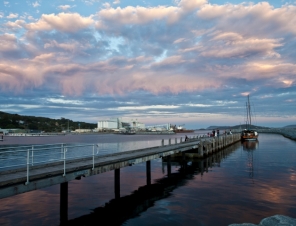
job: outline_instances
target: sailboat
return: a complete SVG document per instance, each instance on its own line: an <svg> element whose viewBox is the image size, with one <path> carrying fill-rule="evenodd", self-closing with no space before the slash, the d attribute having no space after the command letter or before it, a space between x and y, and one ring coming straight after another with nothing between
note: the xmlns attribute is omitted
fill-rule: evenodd
<svg viewBox="0 0 296 226"><path fill-rule="evenodd" d="M242 141L257 140L259 135L257 131L253 129L251 129L252 122L251 119L251 108L250 104L249 95L248 96L246 106L247 116L246 127L241 133L241 139Z"/></svg>

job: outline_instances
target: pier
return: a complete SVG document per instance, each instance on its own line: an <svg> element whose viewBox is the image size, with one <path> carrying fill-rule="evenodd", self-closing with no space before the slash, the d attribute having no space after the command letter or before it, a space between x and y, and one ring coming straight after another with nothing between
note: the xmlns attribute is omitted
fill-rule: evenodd
<svg viewBox="0 0 296 226"><path fill-rule="evenodd" d="M139 163L146 162L146 184L151 186L151 160L162 158L167 164L167 176L171 177L171 159L176 158L180 158L184 159L189 158L203 159L239 141L240 141L240 134L233 134L229 135L222 135L219 137L190 137L189 141L173 139L169 139L166 145L162 139L159 146L110 154L101 155L96 144L78 145L52 144L45 147L32 146L20 147L16 150L2 151L1 161L10 156L22 158L22 163L1 165L0 170L0 198L4 198L50 186L60 184L60 216L61 222L67 221L68 189L68 182L73 180L95 175L110 171L114 171L114 195L115 199L120 198L120 168L134 165ZM52 155L55 151L57 156Z"/></svg>

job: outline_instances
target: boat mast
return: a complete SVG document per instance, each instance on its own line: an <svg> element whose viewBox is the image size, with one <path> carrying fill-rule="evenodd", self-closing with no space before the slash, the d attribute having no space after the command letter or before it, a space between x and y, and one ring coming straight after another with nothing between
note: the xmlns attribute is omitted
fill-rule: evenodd
<svg viewBox="0 0 296 226"><path fill-rule="evenodd" d="M246 129L250 129L251 123L251 112L250 107L249 94L248 96L248 102L246 103L247 113L247 124L248 128Z"/></svg>
<svg viewBox="0 0 296 226"><path fill-rule="evenodd" d="M248 97L248 105L249 115L250 127L252 125L251 118L251 109L249 99L249 94Z"/></svg>

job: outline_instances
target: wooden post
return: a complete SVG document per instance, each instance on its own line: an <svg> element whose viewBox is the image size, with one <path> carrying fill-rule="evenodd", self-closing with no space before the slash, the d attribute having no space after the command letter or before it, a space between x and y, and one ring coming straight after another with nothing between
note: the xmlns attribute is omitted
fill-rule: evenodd
<svg viewBox="0 0 296 226"><path fill-rule="evenodd" d="M186 168L187 164L186 161L186 157L184 152L182 152L182 160L183 168Z"/></svg>
<svg viewBox="0 0 296 226"><path fill-rule="evenodd" d="M121 198L120 197L120 169L115 169L114 172L114 183L115 195L115 199Z"/></svg>
<svg viewBox="0 0 296 226"><path fill-rule="evenodd" d="M146 184L148 185L151 185L151 161L147 161L146 164L146 182L147 180Z"/></svg>
<svg viewBox="0 0 296 226"><path fill-rule="evenodd" d="M168 178L171 174L171 156L167 156L167 172Z"/></svg>
<svg viewBox="0 0 296 226"><path fill-rule="evenodd" d="M60 184L60 223L62 224L68 221L68 182L65 182Z"/></svg>
<svg viewBox="0 0 296 226"><path fill-rule="evenodd" d="M162 146L164 146L164 139L162 139Z"/></svg>
<svg viewBox="0 0 296 226"><path fill-rule="evenodd" d="M198 151L199 157L203 157L203 143L201 140L198 146Z"/></svg>
<svg viewBox="0 0 296 226"><path fill-rule="evenodd" d="M204 169L204 161L202 160L199 161L199 166L201 174L202 175L203 175Z"/></svg>

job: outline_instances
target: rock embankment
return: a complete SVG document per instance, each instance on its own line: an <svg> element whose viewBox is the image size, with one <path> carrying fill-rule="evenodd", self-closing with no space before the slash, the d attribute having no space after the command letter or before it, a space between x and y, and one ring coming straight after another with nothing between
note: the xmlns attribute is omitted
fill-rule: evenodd
<svg viewBox="0 0 296 226"><path fill-rule="evenodd" d="M280 134L290 139L296 140L296 129L291 129L275 128L270 128L268 129L258 129L257 131L260 133L273 133Z"/></svg>
<svg viewBox="0 0 296 226"><path fill-rule="evenodd" d="M296 219L287 216L281 215L273 215L275 216L268 217L263 219L258 225L250 223L236 224L231 224L228 226L295 226L296 224Z"/></svg>

